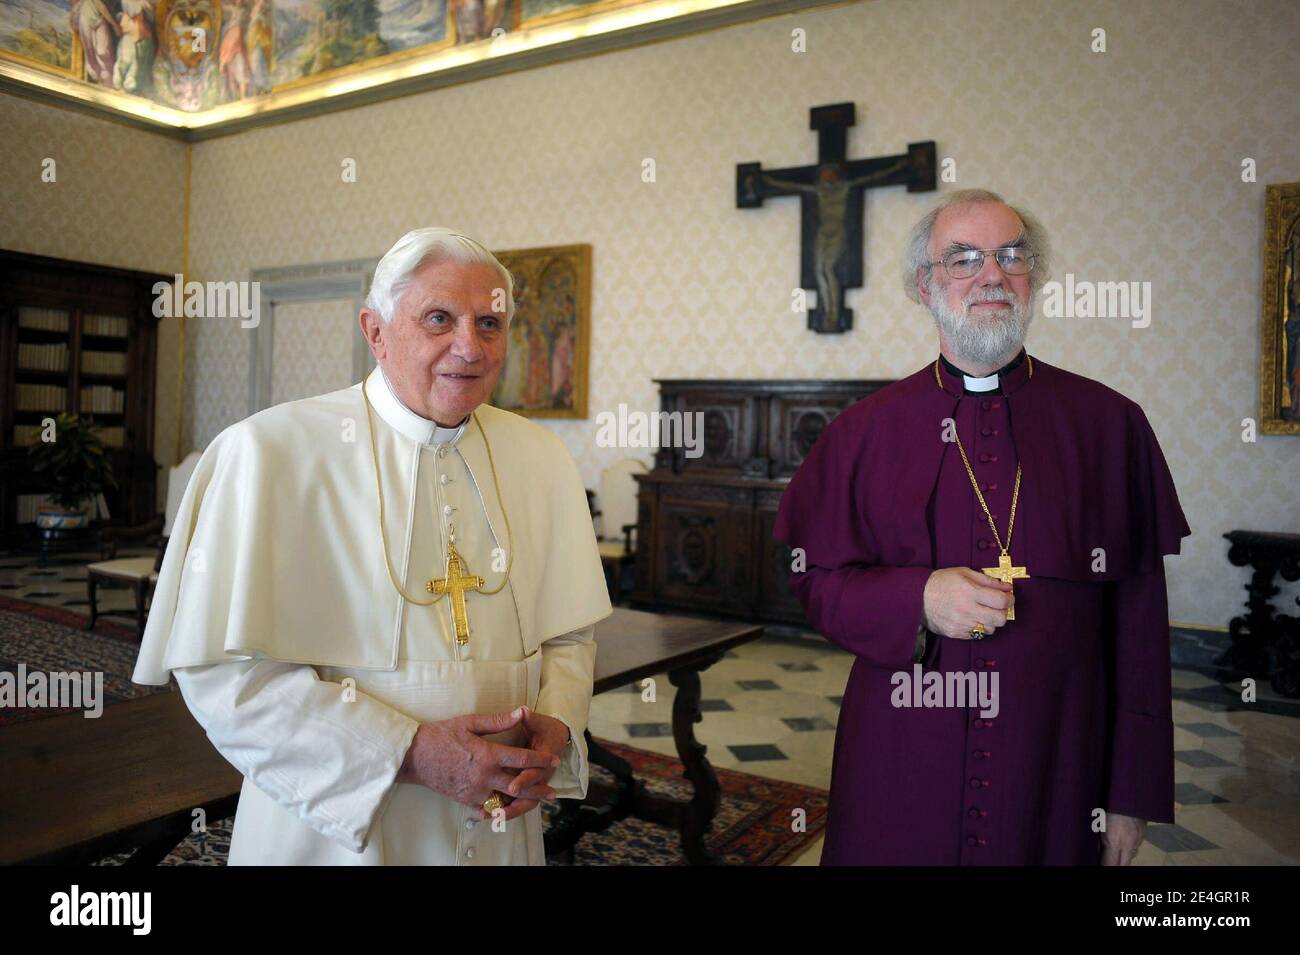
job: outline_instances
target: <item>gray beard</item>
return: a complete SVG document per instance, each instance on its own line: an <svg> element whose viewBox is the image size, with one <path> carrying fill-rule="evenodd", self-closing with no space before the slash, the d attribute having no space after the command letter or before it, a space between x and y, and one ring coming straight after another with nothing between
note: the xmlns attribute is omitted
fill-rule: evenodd
<svg viewBox="0 0 1300 955"><path fill-rule="evenodd" d="M996 363L1005 356L1017 353L1023 345L1032 319L1032 301L1026 302L1008 290L995 288L973 291L963 299L960 313L948 310L942 288L931 285L931 311L937 326L945 335L957 359L972 365L986 365ZM1012 306L1010 314L997 320L975 321L970 316L970 306L979 301L1006 301Z"/></svg>

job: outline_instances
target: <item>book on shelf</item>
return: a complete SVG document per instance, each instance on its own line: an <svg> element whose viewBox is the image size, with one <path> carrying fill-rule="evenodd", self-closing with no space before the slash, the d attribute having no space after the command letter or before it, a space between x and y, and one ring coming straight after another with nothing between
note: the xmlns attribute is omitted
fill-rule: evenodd
<svg viewBox="0 0 1300 955"><path fill-rule="evenodd" d="M19 343L17 349L18 370L64 372L68 370L69 351L66 343L44 344Z"/></svg>
<svg viewBox="0 0 1300 955"><path fill-rule="evenodd" d="M96 314L86 314L83 319L83 330L84 334L106 337L112 337L127 338L129 333L129 321L124 317Z"/></svg>
<svg viewBox="0 0 1300 955"><path fill-rule="evenodd" d="M127 355L123 352L109 352L89 350L83 350L81 354L82 358L82 372L92 374L107 374L124 375L127 370L126 363Z"/></svg>
<svg viewBox="0 0 1300 955"><path fill-rule="evenodd" d="M15 410L24 411L46 411L56 415L67 407L67 386L21 383L15 385Z"/></svg>
<svg viewBox="0 0 1300 955"><path fill-rule="evenodd" d="M124 408L125 392L111 386L104 385L84 386L81 390L80 411L85 412L114 413L121 413Z"/></svg>
<svg viewBox="0 0 1300 955"><path fill-rule="evenodd" d="M18 327L67 333L69 329L69 313L60 309L28 307L19 307L18 312Z"/></svg>

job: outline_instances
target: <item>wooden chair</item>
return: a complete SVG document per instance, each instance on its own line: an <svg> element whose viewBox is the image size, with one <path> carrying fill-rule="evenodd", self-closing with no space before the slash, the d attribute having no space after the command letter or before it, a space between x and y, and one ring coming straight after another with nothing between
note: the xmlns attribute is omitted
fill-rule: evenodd
<svg viewBox="0 0 1300 955"><path fill-rule="evenodd" d="M170 533L186 487L201 455L195 450L169 472L165 513L146 524L127 528L105 528L101 535L101 556L107 559L87 565L87 587L90 619L85 629L93 629L98 616L97 593L99 586L128 588L134 591L138 634L143 636L147 619L147 601L156 583ZM117 559L117 546L128 542L156 545L156 554L152 556Z"/></svg>
<svg viewBox="0 0 1300 955"><path fill-rule="evenodd" d="M598 546L611 601L617 605L623 594L626 569L635 563L636 556L635 533L637 526L637 485L632 475L648 471L645 463L633 458L625 458L601 471L600 508L593 508L593 517L599 517Z"/></svg>

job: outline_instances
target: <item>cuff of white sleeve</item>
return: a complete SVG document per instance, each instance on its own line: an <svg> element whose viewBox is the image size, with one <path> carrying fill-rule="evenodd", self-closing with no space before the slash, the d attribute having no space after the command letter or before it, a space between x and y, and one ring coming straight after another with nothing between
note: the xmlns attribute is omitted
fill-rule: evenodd
<svg viewBox="0 0 1300 955"><path fill-rule="evenodd" d="M384 735L393 745L375 749L375 762L364 771L376 781L373 787L366 787L366 792L374 793L377 798L359 802L356 817L341 823L334 834L328 833L347 849L358 854L366 849L376 824L388 807L398 784L396 780L413 739L419 727L419 722L403 715L397 714L392 724L384 728Z"/></svg>
<svg viewBox="0 0 1300 955"><path fill-rule="evenodd" d="M560 717L555 717L568 727L571 739L562 757L561 762L551 777L549 784L556 794L556 798L581 799L586 797L589 779L588 753L584 734L576 731L572 724Z"/></svg>

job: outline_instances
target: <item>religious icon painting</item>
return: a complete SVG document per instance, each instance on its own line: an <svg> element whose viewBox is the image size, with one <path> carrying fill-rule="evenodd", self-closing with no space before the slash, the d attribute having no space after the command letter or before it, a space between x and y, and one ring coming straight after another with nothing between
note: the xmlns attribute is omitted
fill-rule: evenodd
<svg viewBox="0 0 1300 955"><path fill-rule="evenodd" d="M1300 435L1300 187L1299 183L1267 185L1265 210L1264 270L1261 325L1260 430L1266 434Z"/></svg>
<svg viewBox="0 0 1300 955"><path fill-rule="evenodd" d="M531 418L587 418L587 398L591 273L591 245L578 245L497 252L497 257L514 277L515 313L509 331L507 358L491 401L493 405Z"/></svg>

